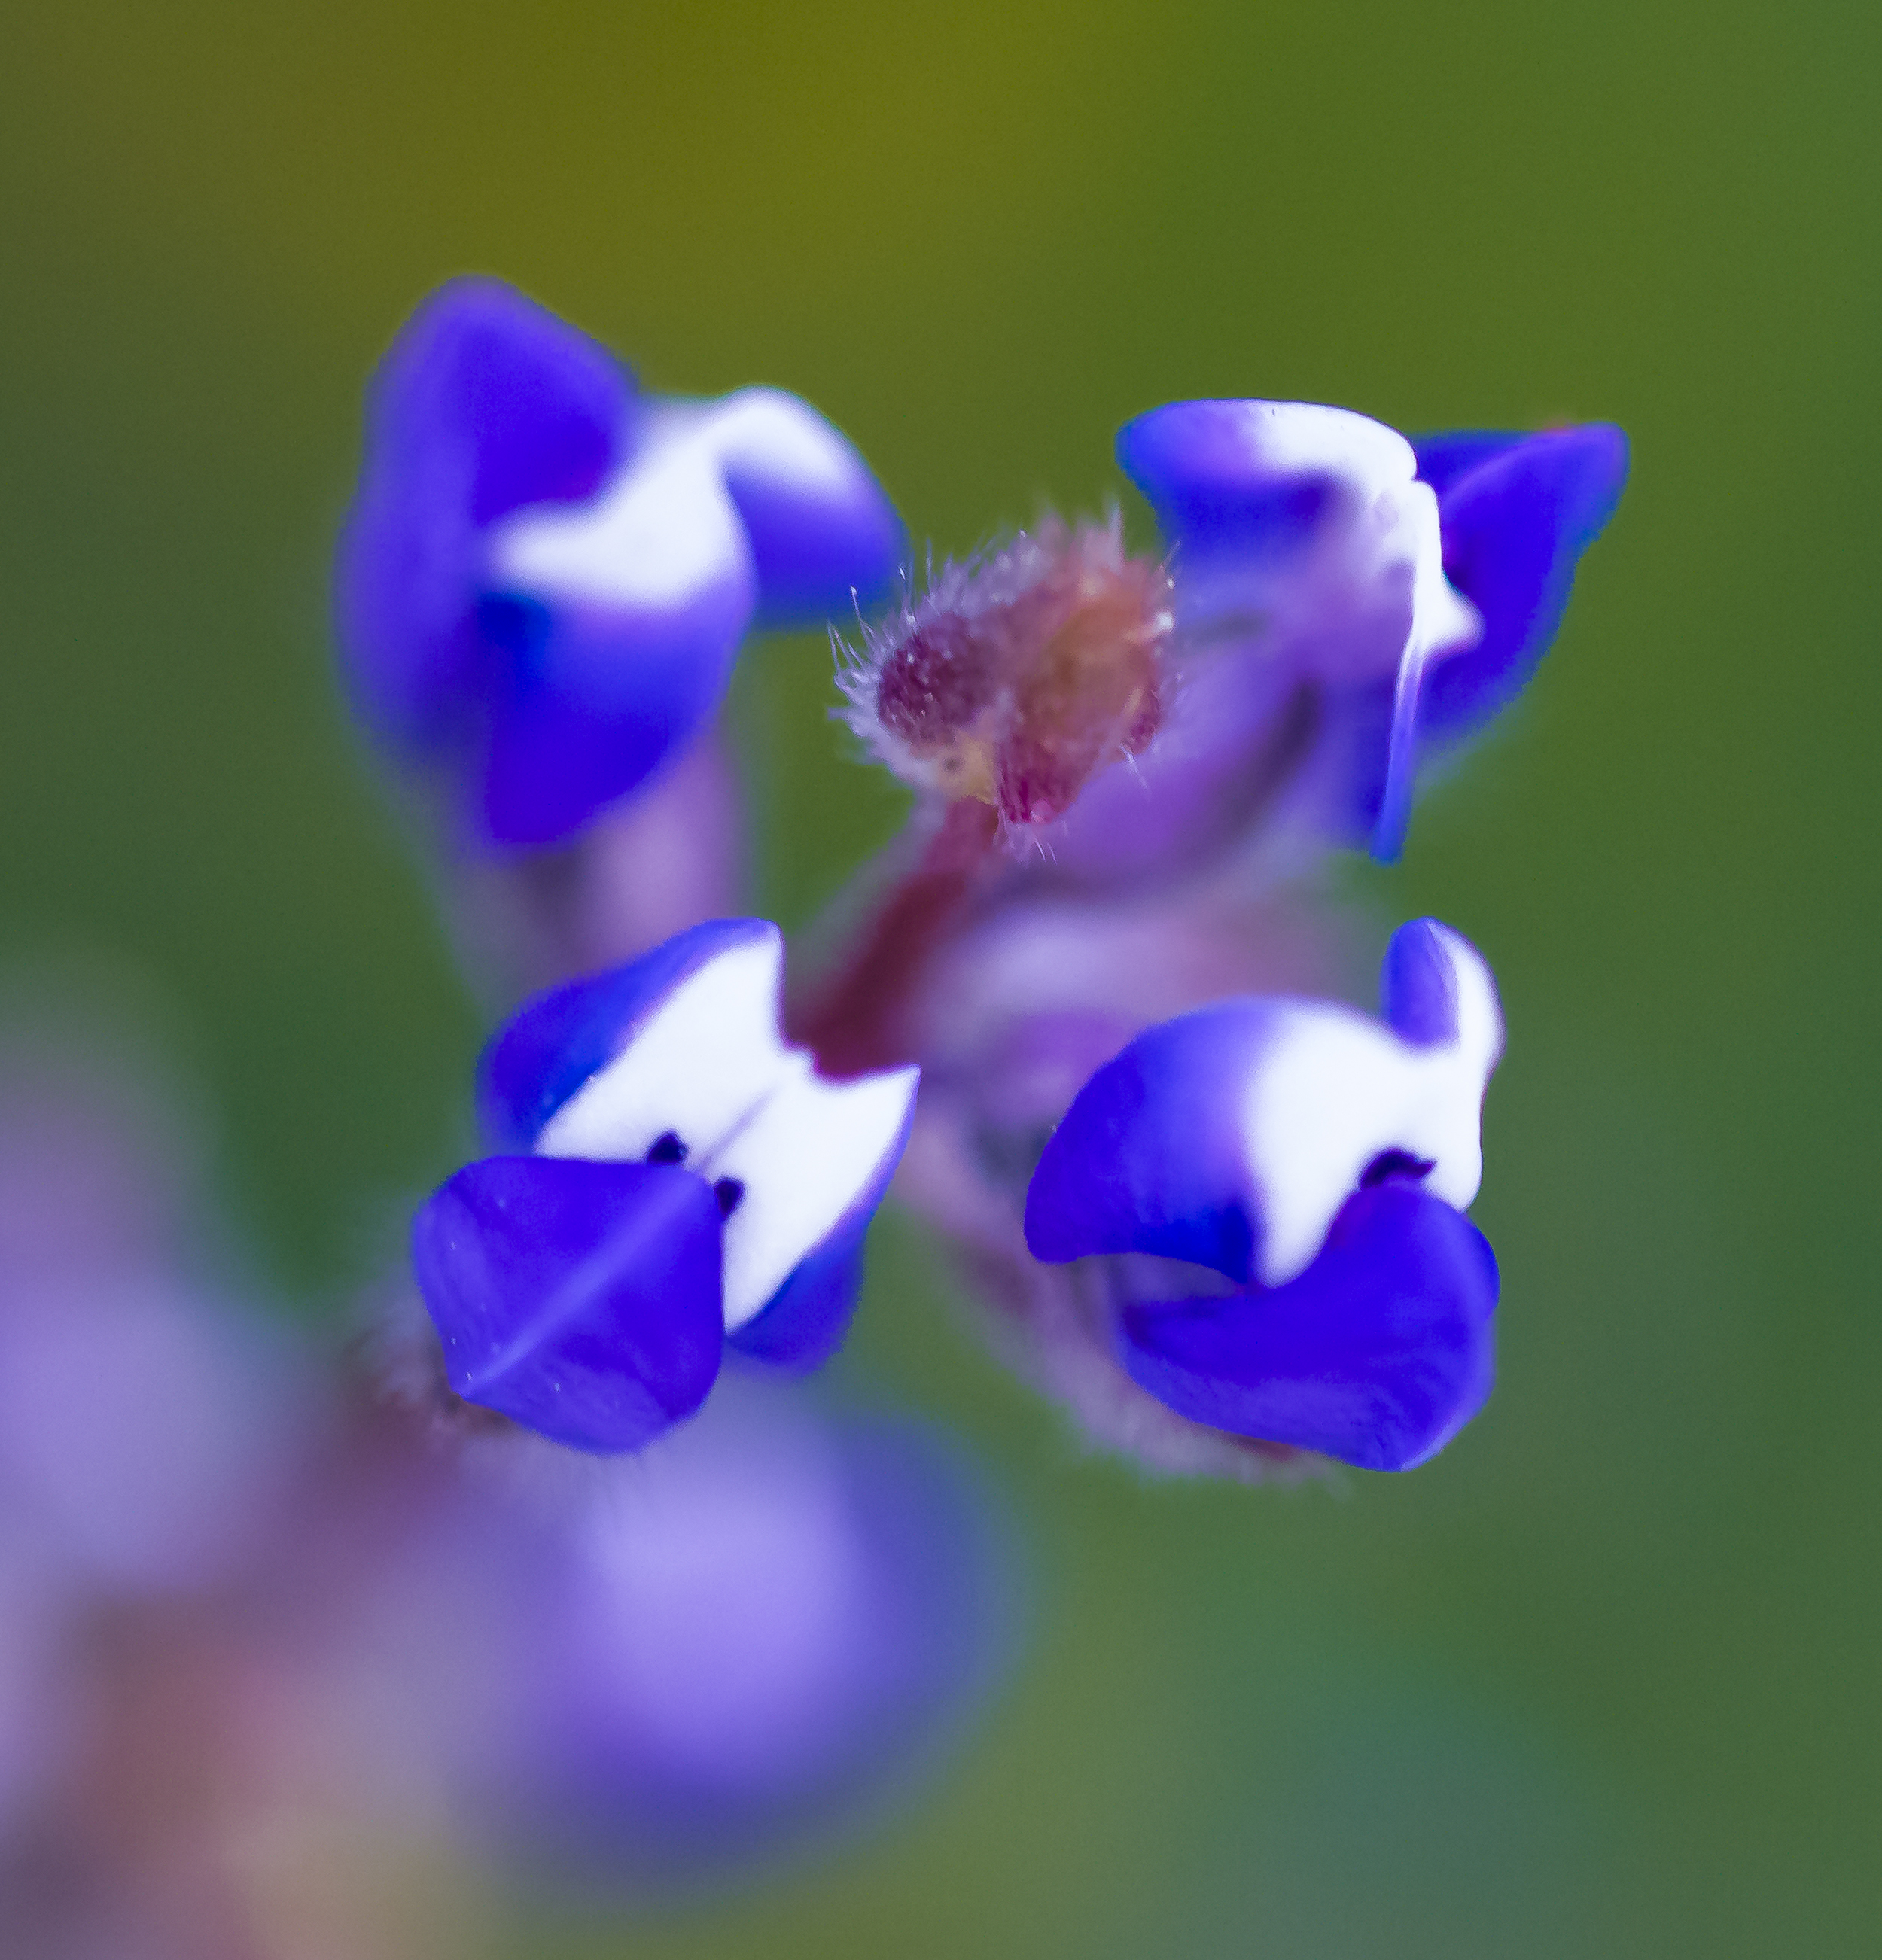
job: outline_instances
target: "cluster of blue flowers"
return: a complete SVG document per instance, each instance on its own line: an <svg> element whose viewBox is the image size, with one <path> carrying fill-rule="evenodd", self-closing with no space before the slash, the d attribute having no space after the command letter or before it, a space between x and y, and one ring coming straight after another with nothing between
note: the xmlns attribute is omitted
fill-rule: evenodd
<svg viewBox="0 0 1882 1960"><path fill-rule="evenodd" d="M820 1412L797 1384L839 1348L857 1307L871 1220L892 1198L941 1236L999 1351L1103 1446L1154 1469L1244 1478L1415 1466L1455 1437L1491 1389L1498 1268L1474 1225L1482 1099L1503 1039L1489 968L1451 926L1414 920L1390 940L1377 1018L1341 1000L1342 921L1314 874L1337 850L1399 851L1422 779L1520 692L1559 625L1578 561L1619 495L1626 446L1607 426L1411 438L1343 409L1250 399L1173 403L1126 425L1116 453L1162 531L1158 552L1132 554L1119 522L1040 522L919 582L896 511L855 450L802 401L767 388L702 402L648 396L603 348L503 285L467 280L435 295L398 336L371 390L363 475L341 539L335 597L349 699L423 819L456 937L479 989L520 1003L484 1053L476 1098L486 1147L418 1209L409 1274L377 1289L371 1334L337 1366L206 1280L181 1220L175 1136L65 1067L24 1069L0 1031L0 1860L56 1871L0 1945L102 1952L161 1923L177 1952L212 1951L272 1911L216 1793L236 1790L247 1842L310 1842L342 1811L365 1841L423 1841L441 1816L457 1849L637 1884L768 1847L904 1774L988 1684L1008 1627L998 1535L960 1464L907 1422ZM905 831L791 961L776 924L741 914L739 789L715 727L734 665L754 633L835 621L833 702L861 753L909 787ZM350 1922L309 1930L300 1946L364 1951L371 1933Z"/></svg>
<svg viewBox="0 0 1882 1960"><path fill-rule="evenodd" d="M698 1411L731 1363L801 1371L836 1349L855 1304L869 1217L890 1189L947 1233L1011 1355L1103 1442L1159 1465L1251 1476L1320 1460L1403 1470L1440 1449L1480 1407L1492 1382L1495 1262L1465 1214L1479 1187L1480 1100L1502 1043L1495 987L1479 953L1436 921L1405 925L1387 953L1380 1020L1323 997L1334 924L1307 877L1330 849L1400 850L1421 778L1522 689L1559 625L1579 558L1613 510L1627 468L1625 439L1609 425L1408 438L1350 410L1255 399L1176 402L1128 423L1116 453L1162 528L1162 557L1130 556L1118 526L1045 522L916 588L893 509L851 447L801 401L761 389L704 403L648 399L595 344L502 287L465 282L435 297L400 337L373 390L366 467L340 553L339 619L353 701L385 750L430 788L460 851L540 898L549 858L592 916L680 872L675 933L597 975L552 909L527 969L562 982L521 1008L485 1056L479 1106L492 1153L454 1177L419 1214L413 1251L448 1403L474 1405L579 1452L632 1451ZM723 879L684 889L685 847L603 849L693 775L735 658L754 630L861 615L861 644L838 648L846 717L868 750L915 790L909 825L813 978L786 987L777 928L729 911Z"/></svg>

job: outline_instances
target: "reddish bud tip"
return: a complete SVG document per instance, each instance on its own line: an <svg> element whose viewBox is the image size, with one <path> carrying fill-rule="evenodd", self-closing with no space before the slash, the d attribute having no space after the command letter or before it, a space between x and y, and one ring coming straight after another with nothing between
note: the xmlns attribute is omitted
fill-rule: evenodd
<svg viewBox="0 0 1882 1960"><path fill-rule="evenodd" d="M1126 556L1117 525L1068 527L1054 517L991 555L944 569L925 593L865 634L865 648L843 679L852 724L889 768L951 802L973 798L994 806L1009 825L1041 825L1062 813L1097 768L1145 746L1159 725L1161 654L1171 628L1169 577L1157 562Z"/></svg>

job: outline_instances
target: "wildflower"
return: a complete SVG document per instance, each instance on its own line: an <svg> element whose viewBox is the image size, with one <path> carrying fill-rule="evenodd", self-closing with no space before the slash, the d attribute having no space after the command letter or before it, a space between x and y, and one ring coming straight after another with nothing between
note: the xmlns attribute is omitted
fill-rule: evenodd
<svg viewBox="0 0 1882 1960"><path fill-rule="evenodd" d="M1558 628L1579 557L1611 515L1626 473L1626 443L1619 430L1600 423L1529 435L1464 432L1410 439L1349 411L1308 404L1225 400L1175 403L1138 417L1119 431L1118 454L1174 548L1176 632L1166 732L1132 780L1101 782L1056 850L1065 870L1107 878L1193 870L1288 806L1314 830L1339 840L1369 835L1377 855L1397 854L1422 762L1481 725L1517 693Z"/></svg>
<svg viewBox="0 0 1882 1960"><path fill-rule="evenodd" d="M1250 1476L1302 1468L1318 1456L1403 1467L1435 1449L1487 1392L1495 1265L1459 1211L1475 1191L1476 1109L1498 1039L1493 992L1476 956L1437 927L1400 943L1479 979L1483 1013L1458 1036L1416 1041L1402 1001L1384 1029L1330 1003L1250 1001L1277 963L1323 985L1337 928L1323 904L1287 903L1247 874L1205 877L1223 843L1276 816L1275 794L1324 797L1354 702L1404 692L1407 660L1439 670L1479 644L1485 622L1444 574L1439 497L1396 434L1339 410L1205 404L1214 454L1184 414L1137 452L1182 479L1167 512L1186 530L1174 574L1123 555L1114 533L1047 523L989 558L944 571L870 635L842 677L852 723L880 757L925 792L915 829L873 911L794 1024L835 1073L916 1058L925 1080L903 1192L953 1238L1004 1348L1101 1440L1161 1466ZM1126 1201L1133 1187L1081 1128L1081 1114L1139 1049L1162 1055L1154 1024L1194 1009L1176 1052L1195 1057L1199 1079L1159 1093L1183 1113L1141 1147L1162 1175L1214 1176L1223 1152L1253 1150L1230 1215L1263 1239L1263 1264L1142 1236L1087 1237L1091 1190ZM1224 1400L1244 1356L1189 1342L1196 1384L1163 1351L1184 1328L1173 1309L1235 1290L1262 1299L1255 1375ZM1433 1151L1369 1138L1395 1115L1390 1095L1437 1083L1470 1138ZM1257 1079L1267 1125L1251 1143L1234 1114L1213 1156L1187 1120L1204 1085L1237 1112L1237 1072ZM1064 616L1030 595L1062 566L1059 591L1088 590L1077 660L1052 657ZM1049 797L1026 793L1051 772L1014 765L1014 752L1072 759ZM1314 1403L1289 1371L1347 1373L1342 1395ZM1273 476L1324 475L1260 500L1242 482L1257 465ZM1342 1115L1365 1151L1349 1163L1325 1152ZM1197 1309L1241 1341L1253 1308ZM1290 725L1278 704L1305 689L1314 711ZM1284 730L1267 756L1247 746L1266 722ZM1318 1356L1289 1333L1291 1313L1322 1338ZM1276 959L1277 927L1295 940L1299 958ZM1347 1072L1296 1093L1296 1077ZM1326 1312L1327 1287L1357 1303Z"/></svg>
<svg viewBox="0 0 1882 1960"><path fill-rule="evenodd" d="M854 450L801 400L758 387L705 402L647 397L597 345L500 283L467 279L447 286L419 310L386 357L371 399L365 467L340 546L336 599L350 687L364 720L401 757L460 778L470 832L498 846L540 846L564 838L648 778L704 727L720 699L739 644L750 628L814 624L885 586L900 555L900 531L892 508Z"/></svg>
<svg viewBox="0 0 1882 1960"><path fill-rule="evenodd" d="M722 771L686 771L739 637L770 608L826 609L845 568L893 552L893 522L859 463L798 404L788 438L775 396L645 409L593 345L498 288L456 288L417 322L389 362L342 583L365 701L394 739L476 775L486 835L514 843L562 838L632 787L651 788L470 919L527 947L514 967L556 973L685 925L656 952L526 1007L486 1058L482 1115L496 1150L438 1192L415 1225L414 1263L454 1395L581 1451L635 1450L702 1407L728 1353L806 1367L834 1348L852 1309L866 1224L911 1135L907 1196L951 1235L1030 1367L1100 1436L1161 1464L1253 1473L1319 1458L1403 1468L1439 1448L1488 1392L1495 1266L1463 1214L1478 1179L1477 1111L1501 1036L1489 974L1462 940L1427 922L1393 942L1384 1024L1275 987L1324 988L1339 924L1298 881L1336 842L1398 851L1420 769L1516 693L1559 625L1578 559L1619 494L1626 444L1610 428L1419 439L1333 407L1250 401L1173 403L1126 426L1118 453L1163 527L1167 560L1128 554L1119 523L1041 523L905 593L839 659L845 718L871 753L917 791L907 830L836 913L813 975L781 1004L779 937L760 921L693 922L736 867L696 816L729 809Z"/></svg>
<svg viewBox="0 0 1882 1960"><path fill-rule="evenodd" d="M1040 1260L1100 1259L1121 1364L1135 1382L1182 1415L1229 1433L1376 1468L1406 1468L1434 1454L1479 1408L1490 1388L1496 1270L1487 1244L1462 1216L1481 1181L1479 1104L1501 1045L1501 1024L1492 984L1479 955L1449 928L1423 920L1400 928L1384 963L1382 1024L1327 1002L1244 998L1202 1009L1142 1032L1084 1085L1043 1152L1026 1199L1026 1241Z"/></svg>
<svg viewBox="0 0 1882 1960"><path fill-rule="evenodd" d="M855 1302L866 1229L903 1149L919 1071L909 1068L832 1083L778 1029L782 939L767 921L738 919L693 928L635 963L543 996L511 1020L486 1055L480 1093L486 1129L509 1152L469 1165L433 1196L414 1224L415 1267L455 1393L577 1449L605 1452L634 1448L699 1408L717 1377L724 1348L791 1368L814 1366L839 1343Z"/></svg>

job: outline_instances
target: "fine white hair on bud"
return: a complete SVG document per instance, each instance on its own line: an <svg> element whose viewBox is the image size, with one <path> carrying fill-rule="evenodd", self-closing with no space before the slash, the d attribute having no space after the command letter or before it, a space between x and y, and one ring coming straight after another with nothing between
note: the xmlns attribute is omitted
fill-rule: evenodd
<svg viewBox="0 0 1882 1960"><path fill-rule="evenodd" d="M1042 825L1063 813L1097 769L1142 749L1156 733L1163 710L1163 653L1173 625L1170 579L1160 562L1126 554L1117 517L1070 526L1053 515L1000 546L931 571L925 590L909 590L884 620L864 626L860 648L838 640L839 682L848 705L845 718L878 760L906 781L951 803L973 800L993 807L1008 826Z"/></svg>

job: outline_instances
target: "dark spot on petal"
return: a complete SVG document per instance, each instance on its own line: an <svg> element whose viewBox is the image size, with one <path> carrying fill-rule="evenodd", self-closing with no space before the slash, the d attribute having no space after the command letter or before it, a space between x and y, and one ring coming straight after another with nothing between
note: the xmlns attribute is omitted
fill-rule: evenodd
<svg viewBox="0 0 1882 1960"><path fill-rule="evenodd" d="M1393 1179L1415 1181L1423 1179L1435 1166L1435 1160L1420 1158L1402 1150L1391 1147L1376 1155L1362 1171L1359 1181L1360 1188L1370 1188Z"/></svg>
<svg viewBox="0 0 1882 1960"><path fill-rule="evenodd" d="M713 1185L713 1192L722 1218L729 1218L739 1206L745 1193L745 1185L741 1180L731 1177L721 1177Z"/></svg>
<svg viewBox="0 0 1882 1960"><path fill-rule="evenodd" d="M675 1131L667 1131L657 1138L646 1153L646 1162L654 1164L677 1164L683 1163L688 1153L687 1147Z"/></svg>

